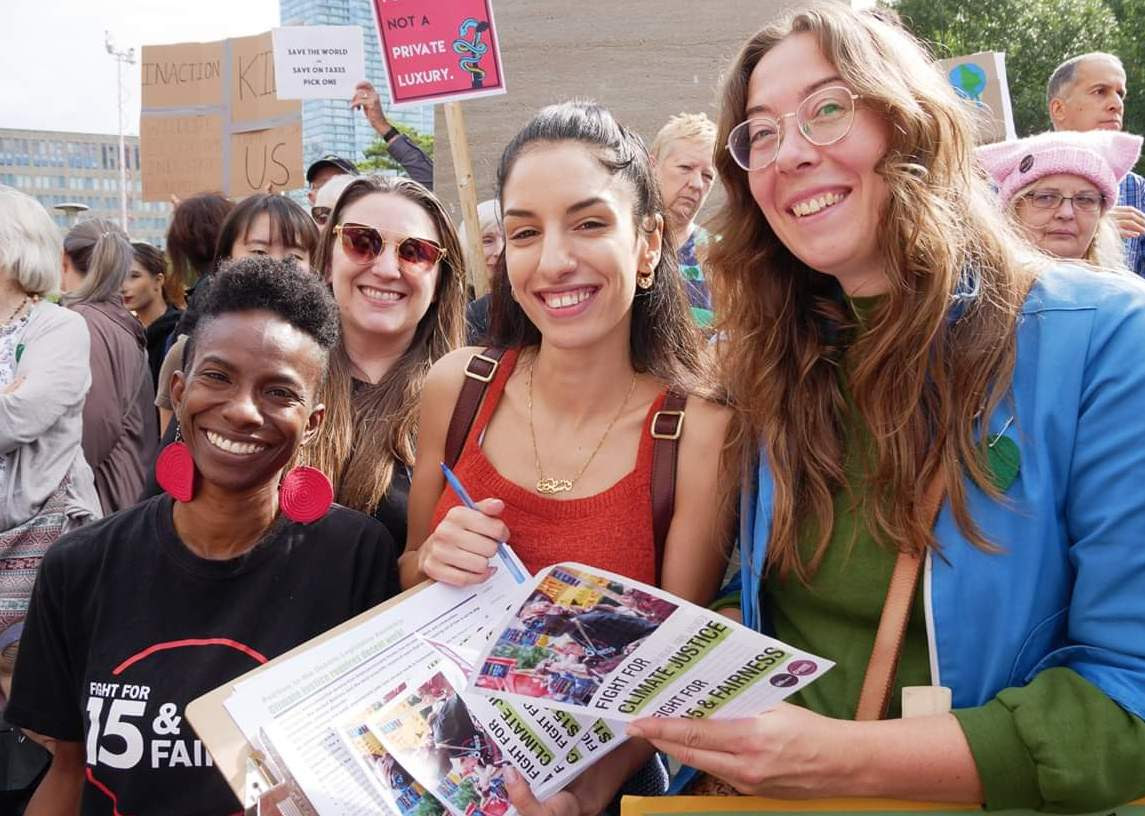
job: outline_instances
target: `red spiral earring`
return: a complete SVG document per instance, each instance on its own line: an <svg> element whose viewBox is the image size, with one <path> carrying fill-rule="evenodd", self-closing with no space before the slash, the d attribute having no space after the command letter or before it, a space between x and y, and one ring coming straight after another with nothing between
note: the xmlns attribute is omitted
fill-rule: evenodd
<svg viewBox="0 0 1145 816"><path fill-rule="evenodd" d="M156 461L155 469L156 481L160 487L178 501L186 503L193 498L195 483L195 466L188 447L183 441L181 427L177 423L175 441L163 449Z"/></svg>
<svg viewBox="0 0 1145 816"><path fill-rule="evenodd" d="M285 475L280 484L280 506L283 513L290 520L304 524L309 524L323 517L328 511L334 500L333 487L328 477L320 470L307 466L300 466L292 469Z"/></svg>

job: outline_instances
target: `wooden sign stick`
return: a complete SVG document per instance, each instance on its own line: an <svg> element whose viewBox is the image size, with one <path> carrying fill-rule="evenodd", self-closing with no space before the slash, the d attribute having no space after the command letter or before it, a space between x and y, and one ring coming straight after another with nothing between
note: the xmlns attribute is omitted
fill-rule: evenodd
<svg viewBox="0 0 1145 816"><path fill-rule="evenodd" d="M466 260L466 276L478 296L484 294L488 287L483 264L477 269L470 269L470 258L475 263L483 258L480 227L477 211L476 190L463 115L460 102L446 102L444 108L448 135L461 207L469 256Z"/></svg>

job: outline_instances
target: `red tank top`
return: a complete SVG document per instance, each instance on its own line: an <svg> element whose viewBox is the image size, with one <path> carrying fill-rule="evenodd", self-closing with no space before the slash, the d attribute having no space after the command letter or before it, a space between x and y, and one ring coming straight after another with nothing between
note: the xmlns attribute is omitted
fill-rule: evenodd
<svg viewBox="0 0 1145 816"><path fill-rule="evenodd" d="M503 477L487 458L479 444L518 359L519 349L506 351L488 388L453 471L476 502L493 496L506 503L501 517L512 533L509 544L533 574L553 563L573 561L601 568L650 584L656 584L656 560L652 521L651 478L653 443L651 424L667 393L657 396L646 415L635 468L607 489L592 496L568 500L545 498ZM431 529L435 528L451 507L461 503L447 486L435 506Z"/></svg>

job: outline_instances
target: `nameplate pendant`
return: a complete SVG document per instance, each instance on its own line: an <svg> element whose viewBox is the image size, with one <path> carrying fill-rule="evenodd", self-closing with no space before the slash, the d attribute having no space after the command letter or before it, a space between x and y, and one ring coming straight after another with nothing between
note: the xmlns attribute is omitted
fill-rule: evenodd
<svg viewBox="0 0 1145 816"><path fill-rule="evenodd" d="M544 495L551 495L571 491L573 487L573 481L566 479L545 478L538 481L536 485L537 492Z"/></svg>

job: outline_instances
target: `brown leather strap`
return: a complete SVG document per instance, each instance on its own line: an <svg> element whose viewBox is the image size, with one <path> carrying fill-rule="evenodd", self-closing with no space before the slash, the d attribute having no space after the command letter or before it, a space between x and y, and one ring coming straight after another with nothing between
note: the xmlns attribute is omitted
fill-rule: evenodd
<svg viewBox="0 0 1145 816"><path fill-rule="evenodd" d="M877 720L885 717L893 688L914 596L925 559L925 551L921 553L901 551L896 559L874 644L864 679L855 716L855 720ZM923 509L932 527L937 520L945 492L944 476L940 468L929 484L923 498Z"/></svg>
<svg viewBox="0 0 1145 816"><path fill-rule="evenodd" d="M473 355L466 366L465 379L458 396L447 432L444 450L444 463L452 469L460 457L465 442L476 416L488 385L494 377L500 361L506 350L498 347L485 348L482 353Z"/></svg>
<svg viewBox="0 0 1145 816"><path fill-rule="evenodd" d="M651 491L657 584L659 583L664 550L669 527L673 517L679 441L683 428L687 395L670 388L660 408L653 417L650 431L654 439L652 456Z"/></svg>

